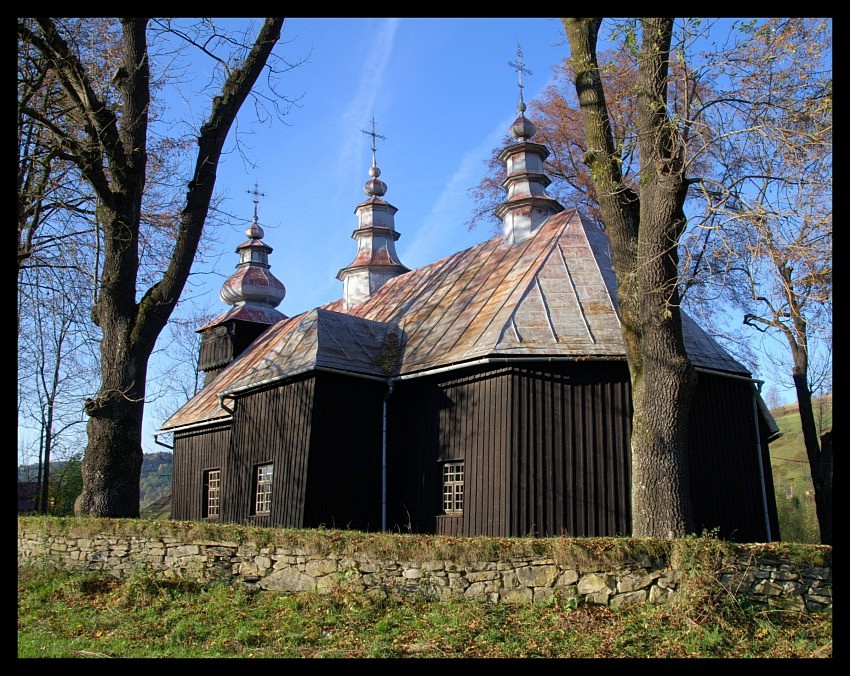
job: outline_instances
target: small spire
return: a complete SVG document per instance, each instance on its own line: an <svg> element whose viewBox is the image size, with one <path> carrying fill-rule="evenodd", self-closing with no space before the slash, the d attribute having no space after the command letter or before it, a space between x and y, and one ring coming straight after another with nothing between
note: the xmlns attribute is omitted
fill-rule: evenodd
<svg viewBox="0 0 850 676"><path fill-rule="evenodd" d="M509 130L512 137L518 140L522 139L529 140L536 134L536 127L524 115L526 108L523 98L523 82L522 77L523 73L531 75L533 71L523 66L522 52L521 47L517 41L517 54L518 58L517 62L508 61L508 65L517 70L518 75L519 97L517 105L517 111L518 117L511 126Z"/></svg>
<svg viewBox="0 0 850 676"><path fill-rule="evenodd" d="M517 42L517 55L518 61L516 62L509 61L507 64L517 71L518 75L519 97L517 107L518 114L521 115L525 112L526 108L523 98L523 87L522 74L532 75L532 71L523 66L522 55L522 51L519 42Z"/></svg>
<svg viewBox="0 0 850 676"><path fill-rule="evenodd" d="M364 190L367 195L381 197L386 193L387 187L385 183L378 178L381 174L380 170L377 166L376 161L376 138L386 140L385 136L376 133L374 116L373 114L371 122L371 131L361 129L361 132L372 137L371 145L372 155L372 165L369 171L370 179L366 183Z"/></svg>
<svg viewBox="0 0 850 676"><path fill-rule="evenodd" d="M372 137L371 147L372 153L372 166L376 166L376 139L379 138L386 141L386 137L382 135L376 133L375 128L376 126L373 114L371 121L371 131L361 129L361 132L368 135Z"/></svg>
<svg viewBox="0 0 850 676"><path fill-rule="evenodd" d="M254 206L253 221L251 226L246 230L246 234L249 238L256 239L260 239L264 236L264 232L258 221L258 211L259 197L265 197L266 195L258 191L258 185L255 179L254 191L248 189L247 193L254 196L253 202Z"/></svg>
<svg viewBox="0 0 850 676"><path fill-rule="evenodd" d="M395 241L401 236L395 229L394 216L398 209L382 198L387 189L386 184L378 178L381 173L376 162L376 139L387 140L384 136L377 133L374 117L372 115L371 130L361 129L362 133L371 137L372 165L369 170L370 179L366 182L364 190L369 197L354 208L358 221L358 227L351 235L357 242L357 252L353 261L338 272L337 279L343 282L343 310L348 311L366 301L391 279L410 270L400 262L395 249Z"/></svg>
<svg viewBox="0 0 850 676"><path fill-rule="evenodd" d="M510 136L517 141L503 149L498 159L505 163L506 177L502 184L507 192L507 199L498 206L494 213L503 223L503 236L505 241L512 245L525 240L534 234L549 217L563 210L563 206L546 194L546 188L551 182L545 172L544 163L549 152L545 146L532 142L537 130L533 124L525 115L526 106L523 99L523 73L531 76L532 72L523 65L521 45L517 42L517 62L507 62L518 74L519 96L517 108L517 117L509 128Z"/></svg>

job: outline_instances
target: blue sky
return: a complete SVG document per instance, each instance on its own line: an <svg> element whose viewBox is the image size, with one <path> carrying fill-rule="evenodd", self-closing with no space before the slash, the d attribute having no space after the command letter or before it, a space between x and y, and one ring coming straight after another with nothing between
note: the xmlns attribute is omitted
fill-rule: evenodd
<svg viewBox="0 0 850 676"><path fill-rule="evenodd" d="M225 210L244 217L244 226L218 228L219 253L208 258L213 275L204 275L196 292L212 293L214 310L228 308L216 298L222 281L235 270L235 247L245 240L244 230L252 218L254 181L260 186L259 217L267 242L274 250L270 257L271 271L286 285L287 294L278 309L289 317L340 297L343 287L335 274L353 260L357 247L350 234L358 224L353 209L366 198L363 189L371 162L371 138L360 130L369 130L374 115L377 134L377 164L388 187L385 199L398 208L395 225L401 236L396 245L401 262L413 269L452 254L492 236L484 225L469 233L466 225L473 211L469 191L483 177L491 150L500 144L515 116L518 94L517 73L507 63L517 60L517 42L522 45L524 65L533 72L523 78L525 100L530 102L551 80L553 67L569 54L560 19L405 18L288 19L276 50L290 61L307 58L306 62L284 75L280 83L286 95L301 98L285 118L270 125L240 126L240 142L257 169L247 166L238 153L227 153L219 168L216 190L226 196ZM233 149L233 130L227 147Z"/></svg>

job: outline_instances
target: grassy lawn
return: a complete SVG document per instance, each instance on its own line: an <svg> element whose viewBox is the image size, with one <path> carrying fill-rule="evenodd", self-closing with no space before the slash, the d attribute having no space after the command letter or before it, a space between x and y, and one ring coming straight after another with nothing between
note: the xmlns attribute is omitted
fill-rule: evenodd
<svg viewBox="0 0 850 676"><path fill-rule="evenodd" d="M100 574L72 574L35 568L18 568L18 658L478 658L793 658L832 657L832 613L813 614L765 609L724 593L706 593L664 606L645 605L619 610L599 606L494 604L486 602L429 602L418 598L380 602L342 592L334 594L259 592L217 584L206 587L193 583L164 583L134 574L122 581Z"/></svg>

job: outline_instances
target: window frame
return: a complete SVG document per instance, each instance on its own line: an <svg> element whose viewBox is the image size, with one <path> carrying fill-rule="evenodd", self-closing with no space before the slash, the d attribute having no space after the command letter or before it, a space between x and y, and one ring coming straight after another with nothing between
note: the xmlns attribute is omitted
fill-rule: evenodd
<svg viewBox="0 0 850 676"><path fill-rule="evenodd" d="M255 465L253 475L253 489L252 508L251 513L255 516L264 516L270 514L271 510L271 499L273 492L274 463L268 462ZM268 477L264 479L265 470L268 470ZM260 509L264 507L267 509Z"/></svg>
<svg viewBox="0 0 850 676"><path fill-rule="evenodd" d="M441 463L441 513L446 516L462 516L464 507L464 496L465 470L463 461L454 460Z"/></svg>
<svg viewBox="0 0 850 676"><path fill-rule="evenodd" d="M216 468L211 468L203 471L202 519L219 520L221 512L221 486L222 476L221 467ZM217 474L215 487L211 486L213 479L213 474ZM215 500L215 512L212 514L212 501Z"/></svg>

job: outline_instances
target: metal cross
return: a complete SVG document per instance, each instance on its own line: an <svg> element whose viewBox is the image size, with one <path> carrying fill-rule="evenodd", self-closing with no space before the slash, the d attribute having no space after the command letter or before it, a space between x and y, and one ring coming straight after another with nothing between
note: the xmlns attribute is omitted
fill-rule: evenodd
<svg viewBox="0 0 850 676"><path fill-rule="evenodd" d="M258 218L258 207L259 197L263 197L267 195L258 191L258 186L255 180L255 186L253 191L250 190L246 191L249 194L255 195L253 200L254 204L254 221L256 222Z"/></svg>
<svg viewBox="0 0 850 676"><path fill-rule="evenodd" d="M361 129L361 132L368 135L372 137L371 148L373 156L373 166L376 166L376 160L375 156L376 148L376 139L379 138L386 141L386 137L382 135L376 133L375 128L375 124L374 115L372 116L371 125L372 129L369 131Z"/></svg>
<svg viewBox="0 0 850 676"><path fill-rule="evenodd" d="M522 88L523 90L522 74L532 75L532 71L523 66L522 57L522 52L520 44L517 42L517 48L518 62L509 61L508 65L518 71L518 83L520 90L520 100L522 100Z"/></svg>

